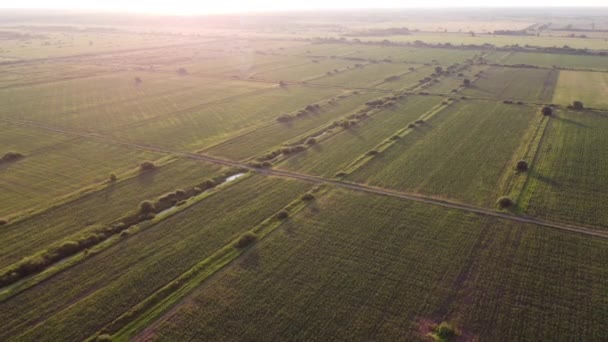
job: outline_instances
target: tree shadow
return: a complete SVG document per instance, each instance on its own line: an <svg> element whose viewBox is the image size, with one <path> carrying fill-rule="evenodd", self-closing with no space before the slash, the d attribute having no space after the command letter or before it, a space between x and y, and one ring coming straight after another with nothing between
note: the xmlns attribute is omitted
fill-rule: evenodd
<svg viewBox="0 0 608 342"><path fill-rule="evenodd" d="M563 122L567 124L568 124L583 128L589 128L589 126L574 120L562 117L555 117L555 119Z"/></svg>
<svg viewBox="0 0 608 342"><path fill-rule="evenodd" d="M530 171L530 175L529 176L536 179L545 184L549 185L553 187L560 187L561 185L560 183L553 179L547 176L546 176L534 171Z"/></svg>

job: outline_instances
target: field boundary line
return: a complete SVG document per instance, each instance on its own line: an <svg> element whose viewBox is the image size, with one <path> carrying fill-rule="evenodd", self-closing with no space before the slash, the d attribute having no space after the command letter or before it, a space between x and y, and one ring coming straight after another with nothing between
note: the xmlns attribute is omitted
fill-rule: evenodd
<svg viewBox="0 0 608 342"><path fill-rule="evenodd" d="M180 156L205 161L222 165L246 169L263 175L276 176L301 180L319 184L326 184L358 191L395 197L418 202L495 217L522 223L528 223L599 238L608 239L608 232L601 231L596 229L587 227L547 221L538 218L526 216L520 216L455 202L414 193L399 192L395 190L373 187L366 185L347 182L336 179L330 179L278 169L267 169L254 167L248 164L207 155L180 151L154 146L121 141L99 135L64 130L31 123L20 123L14 120L0 119L0 120L28 126L36 127L66 134L72 134L91 138L95 138L124 146Z"/></svg>

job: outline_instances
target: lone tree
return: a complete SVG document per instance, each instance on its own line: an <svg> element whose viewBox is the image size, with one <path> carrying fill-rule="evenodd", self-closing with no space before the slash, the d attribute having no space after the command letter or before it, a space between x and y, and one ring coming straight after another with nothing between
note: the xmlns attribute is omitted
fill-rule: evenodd
<svg viewBox="0 0 608 342"><path fill-rule="evenodd" d="M109 181L111 182L115 182L117 179L117 175L113 172L111 172L109 176Z"/></svg>
<svg viewBox="0 0 608 342"><path fill-rule="evenodd" d="M524 172L528 170L528 163L524 160L519 160L516 164L516 169L521 172Z"/></svg>
<svg viewBox="0 0 608 342"><path fill-rule="evenodd" d="M436 68L435 66L435 71L438 75L442 73L443 72L443 68L441 66L437 66Z"/></svg>
<svg viewBox="0 0 608 342"><path fill-rule="evenodd" d="M467 78L463 80L463 85L467 87L468 87L472 84L471 83L470 79Z"/></svg>
<svg viewBox="0 0 608 342"><path fill-rule="evenodd" d="M553 114L553 110L552 108L548 106L544 106L541 111L543 115L548 116L552 115Z"/></svg>
<svg viewBox="0 0 608 342"><path fill-rule="evenodd" d="M140 172L150 171L156 169L156 166L153 162L149 161L145 161L140 164Z"/></svg>
<svg viewBox="0 0 608 342"><path fill-rule="evenodd" d="M573 108L579 110L583 109L584 107L583 103L580 101L573 101Z"/></svg>
<svg viewBox="0 0 608 342"><path fill-rule="evenodd" d="M503 209L512 207L514 204L513 200L510 197L506 196L502 196L497 200L497 204L499 207L499 208Z"/></svg>
<svg viewBox="0 0 608 342"><path fill-rule="evenodd" d="M138 85L142 83L143 82L141 78L139 77L135 77L134 81L136 85Z"/></svg>

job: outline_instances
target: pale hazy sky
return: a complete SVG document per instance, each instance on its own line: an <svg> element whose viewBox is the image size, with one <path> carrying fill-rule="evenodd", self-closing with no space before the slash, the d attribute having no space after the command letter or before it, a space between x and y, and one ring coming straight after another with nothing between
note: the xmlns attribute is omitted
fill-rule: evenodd
<svg viewBox="0 0 608 342"><path fill-rule="evenodd" d="M56 9L75 9L140 12L153 13L179 14L235 13L240 12L255 12L295 10L334 9L353 8L415 8L428 7L432 8L441 7L534 7L557 6L563 7L596 6L608 6L608 0L396 0L367 0L363 1L353 0L210 0L168 0L162 1L152 0L20 0L18 1L6 1L0 8L33 8Z"/></svg>

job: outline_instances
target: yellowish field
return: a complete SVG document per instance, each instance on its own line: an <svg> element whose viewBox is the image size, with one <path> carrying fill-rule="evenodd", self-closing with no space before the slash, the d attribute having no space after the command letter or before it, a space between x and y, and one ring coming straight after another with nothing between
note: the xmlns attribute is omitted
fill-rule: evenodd
<svg viewBox="0 0 608 342"><path fill-rule="evenodd" d="M560 71L558 81L554 93L553 102L565 105L577 100L582 101L585 106L595 108L608 108L608 97L605 96L608 94L608 73L598 72L562 71Z"/></svg>

